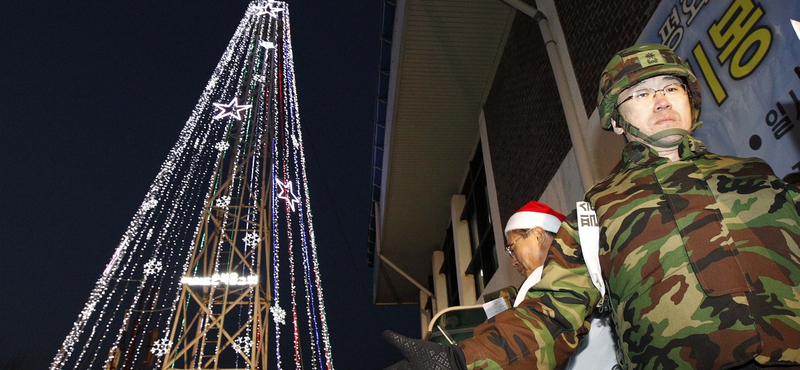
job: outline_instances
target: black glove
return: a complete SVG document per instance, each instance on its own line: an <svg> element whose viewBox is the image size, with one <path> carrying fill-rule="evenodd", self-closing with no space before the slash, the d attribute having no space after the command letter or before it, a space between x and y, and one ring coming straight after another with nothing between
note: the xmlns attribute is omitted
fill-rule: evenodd
<svg viewBox="0 0 800 370"><path fill-rule="evenodd" d="M441 344L416 339L412 339L388 330L383 332L383 338L399 350L407 360L407 366L402 361L387 369L398 370L466 370L466 362L463 353L457 346L453 345L446 346Z"/></svg>

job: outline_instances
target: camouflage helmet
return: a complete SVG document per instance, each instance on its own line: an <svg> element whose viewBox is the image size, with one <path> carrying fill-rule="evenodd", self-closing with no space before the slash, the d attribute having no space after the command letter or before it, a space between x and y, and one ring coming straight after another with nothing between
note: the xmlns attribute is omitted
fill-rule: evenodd
<svg viewBox="0 0 800 370"><path fill-rule="evenodd" d="M600 80L598 103L601 127L605 130L612 130L611 120L621 121L617 107L618 96L623 90L645 79L660 75L673 75L684 79L688 87L693 116L692 131L699 126L698 120L701 103L700 85L695 75L669 47L659 44L639 44L618 52L605 67Z"/></svg>

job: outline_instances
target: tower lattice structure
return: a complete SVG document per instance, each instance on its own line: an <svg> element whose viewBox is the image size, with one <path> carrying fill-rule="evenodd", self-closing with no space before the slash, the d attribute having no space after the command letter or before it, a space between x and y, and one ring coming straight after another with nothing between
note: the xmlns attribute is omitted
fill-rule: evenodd
<svg viewBox="0 0 800 370"><path fill-rule="evenodd" d="M97 283L84 307L51 364L51 369L232 369L296 368L325 370L333 367L311 211L295 83L288 7L282 2L267 0L252 1L195 108Z"/></svg>

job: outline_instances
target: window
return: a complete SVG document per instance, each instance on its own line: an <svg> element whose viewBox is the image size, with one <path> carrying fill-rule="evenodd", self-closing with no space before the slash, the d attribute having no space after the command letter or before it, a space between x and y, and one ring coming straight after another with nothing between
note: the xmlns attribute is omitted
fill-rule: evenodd
<svg viewBox="0 0 800 370"><path fill-rule="evenodd" d="M466 197L466 203L460 219L468 222L470 231L470 239L473 255L466 272L473 275L475 279L476 296L480 296L486 284L498 269L498 261L495 249L495 244L487 184L483 161L481 145L479 143L474 156L469 165L469 172L461 193Z"/></svg>
<svg viewBox="0 0 800 370"><path fill-rule="evenodd" d="M448 307L456 306L460 304L460 298L458 286L458 271L456 267L456 261L457 255L455 250L455 246L453 238L453 230L452 225L447 229L445 238L442 246L442 250L444 253L444 259L439 274L445 274L446 278Z"/></svg>

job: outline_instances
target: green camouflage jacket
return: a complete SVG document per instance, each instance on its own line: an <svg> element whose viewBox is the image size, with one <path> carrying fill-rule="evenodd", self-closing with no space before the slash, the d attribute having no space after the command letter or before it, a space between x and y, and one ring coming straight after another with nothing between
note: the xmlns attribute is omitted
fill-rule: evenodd
<svg viewBox="0 0 800 370"><path fill-rule="evenodd" d="M764 161L709 154L701 141L688 137L679 146L681 161L672 162L639 143L629 143L617 170L586 193L586 199L595 207L600 227L600 260L627 368L636 369L723 369L754 359L761 364L796 364L800 362L800 221L798 206L799 190L780 181ZM576 215L573 211L564 223L548 255L541 282L529 291L528 298L516 309L504 312L475 329L475 337L459 344L471 369L551 369L564 362L588 329L587 318L601 298L589 279L579 245Z"/></svg>

